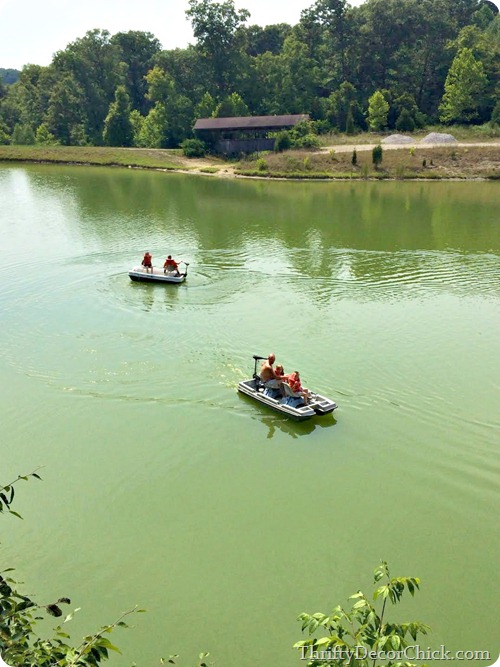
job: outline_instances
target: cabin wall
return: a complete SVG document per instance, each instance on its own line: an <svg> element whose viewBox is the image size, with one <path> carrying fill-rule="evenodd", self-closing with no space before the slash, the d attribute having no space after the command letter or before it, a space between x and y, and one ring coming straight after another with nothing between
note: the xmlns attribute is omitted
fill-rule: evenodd
<svg viewBox="0 0 500 667"><path fill-rule="evenodd" d="M223 139L216 142L216 152L229 155L244 153L251 153L268 150L273 150L274 148L275 138L257 138L253 139Z"/></svg>

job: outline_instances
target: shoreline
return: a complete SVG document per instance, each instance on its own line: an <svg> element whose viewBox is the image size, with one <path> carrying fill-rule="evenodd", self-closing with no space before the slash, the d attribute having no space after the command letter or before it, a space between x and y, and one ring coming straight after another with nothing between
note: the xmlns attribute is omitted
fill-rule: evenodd
<svg viewBox="0 0 500 667"><path fill-rule="evenodd" d="M493 140L489 142L457 142L442 144L422 144L418 142L407 143L381 144L384 157L382 164L376 169L371 162L371 151L377 144L341 144L323 147L316 151L289 151L282 153L265 153L256 159L250 156L239 162L235 162L216 157L186 158L179 150L101 147L25 146L0 146L0 163L46 164L76 166L100 166L159 171L212 177L263 180L332 182L337 181L380 181L384 180L437 181L491 181L500 180L500 140ZM354 150L358 158L355 167L351 163Z"/></svg>

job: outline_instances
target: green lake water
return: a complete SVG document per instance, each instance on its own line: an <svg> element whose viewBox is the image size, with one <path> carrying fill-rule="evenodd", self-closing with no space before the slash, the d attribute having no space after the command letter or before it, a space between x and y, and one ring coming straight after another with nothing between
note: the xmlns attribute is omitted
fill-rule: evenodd
<svg viewBox="0 0 500 667"><path fill-rule="evenodd" d="M394 575L420 576L423 590L394 614L394 620L423 620L434 630L419 645L454 650L490 650L493 663L500 650L498 626L500 358L500 185L496 183L298 183L229 180L126 170L4 165L0 167L0 240L2 249L0 305L0 481L6 482L43 464L43 480L18 487L17 507L26 519L1 518L0 568L14 564L26 588L45 602L64 595L81 609L72 625L75 636L90 632L137 604L149 610L112 638L124 651L112 664L151 667L172 653L180 653L182 665L193 664L200 650L209 651L217 667L289 667L302 664L292 644L303 637L296 617L302 611L327 613L358 589L371 591L373 567L387 559ZM337 400L336 413L298 425L237 394L236 383L253 372L251 355L272 352L288 371L300 369L303 383ZM179 286L131 283L126 273L148 249L159 264L169 253L191 263L187 282Z"/></svg>

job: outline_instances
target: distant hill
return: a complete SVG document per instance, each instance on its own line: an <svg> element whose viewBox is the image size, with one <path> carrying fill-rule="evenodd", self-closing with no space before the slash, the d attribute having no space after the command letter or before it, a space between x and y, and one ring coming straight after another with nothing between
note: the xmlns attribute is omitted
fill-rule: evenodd
<svg viewBox="0 0 500 667"><path fill-rule="evenodd" d="M18 80L20 75L20 71L15 69L8 69L0 68L0 77L5 84L13 84Z"/></svg>

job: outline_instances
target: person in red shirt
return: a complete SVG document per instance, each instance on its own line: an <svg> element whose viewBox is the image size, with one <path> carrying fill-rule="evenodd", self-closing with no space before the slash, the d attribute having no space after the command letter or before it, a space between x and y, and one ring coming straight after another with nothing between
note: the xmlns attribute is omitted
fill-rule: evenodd
<svg viewBox="0 0 500 667"><path fill-rule="evenodd" d="M142 267L143 265L146 270L148 273L150 268L151 269L151 273L153 272L152 259L152 255L148 252L147 251L144 255L142 262Z"/></svg>
<svg viewBox="0 0 500 667"><path fill-rule="evenodd" d="M284 377L284 369L282 365L281 364L277 364L275 368L275 375L279 377L280 379Z"/></svg>
<svg viewBox="0 0 500 667"><path fill-rule="evenodd" d="M307 405L309 401L309 391L307 388L303 388L301 384L300 375L298 371L297 371L283 377L285 378L291 389L295 394L300 394L304 400L305 404Z"/></svg>
<svg viewBox="0 0 500 667"><path fill-rule="evenodd" d="M165 260L164 267L164 273L169 272L175 272L177 276L181 275L178 269L178 263L173 259L171 255L168 255L167 259Z"/></svg>

